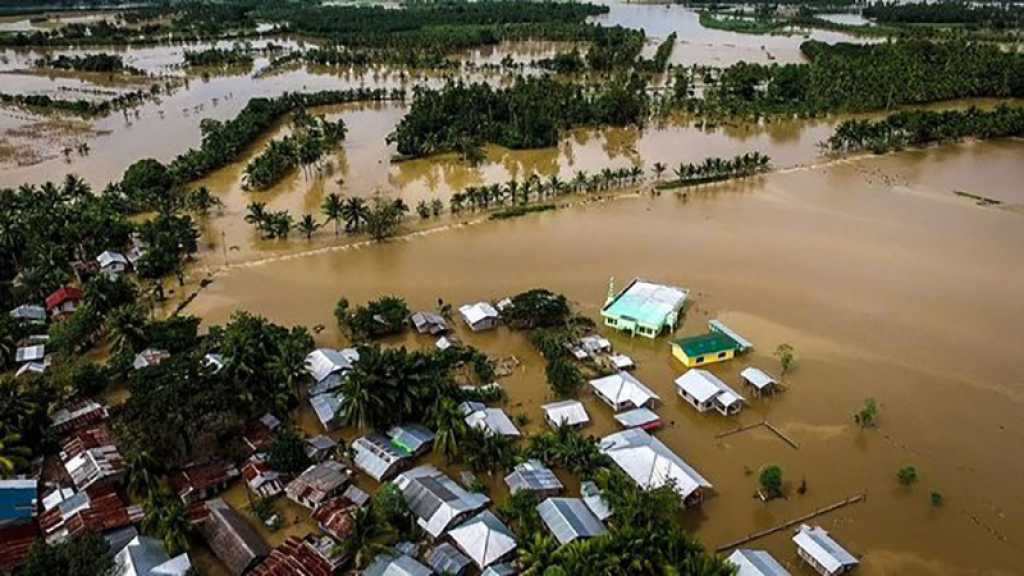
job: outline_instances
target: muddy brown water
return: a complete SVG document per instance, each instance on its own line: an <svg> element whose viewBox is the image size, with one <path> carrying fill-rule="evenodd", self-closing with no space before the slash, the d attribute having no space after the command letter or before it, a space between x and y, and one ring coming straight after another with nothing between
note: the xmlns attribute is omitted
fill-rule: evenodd
<svg viewBox="0 0 1024 576"><path fill-rule="evenodd" d="M684 371L669 355L667 340L631 339L600 329L639 364L635 374L664 398L657 410L667 426L656 435L710 479L717 493L699 509L685 512L684 523L711 548L860 492L867 500L817 520L863 560L860 574L1020 574L1014 548L1024 531L1024 502L1018 490L1024 470L1016 445L1023 440L1024 366L1021 355L1024 227L1023 142L1015 140L963 144L877 157L831 160L818 147L838 119L701 130L678 118L639 129L573 131L552 149L525 151L488 147L486 163L472 168L451 155L394 164L384 139L406 111L401 103L342 105L317 111L346 121L350 133L323 176L308 181L298 172L267 192L247 193L241 187L244 164L270 140L288 132L286 121L253 146L242 159L202 180L227 203L224 212L202 220L203 246L181 296L207 275L214 280L186 310L203 318L205 326L226 322L235 310L247 309L285 324L324 325L319 344L342 345L331 311L340 295L358 303L383 294L401 295L415 308L431 308L439 297L457 305L541 286L567 294L579 311L596 319L611 276L622 284L637 275L690 288L693 303L678 334L698 334L712 317L721 318L757 345L752 354L711 369L733 385L746 364L779 373L772 351L783 341L795 346L799 367L786 378L787 391L772 399L756 400L736 418L697 414L674 395L672 380ZM759 178L652 197L645 191L599 202L578 202L557 211L499 223L474 215L407 226L408 236L377 246L320 231L313 240L261 241L242 219L248 201L267 201L269 209L315 213L325 192L370 196L375 190L407 200L446 198L464 186L555 174L567 180L577 170L696 161L754 150L771 155L777 171ZM198 141L201 118L230 119L253 95L365 85L398 86L415 82L391 70L337 71L297 69L255 79L246 73L191 80L189 86L127 115L65 124L12 108L0 108L0 144L39 152L26 166L4 163L0 186L44 181L74 170L101 188L141 156L168 160ZM541 404L551 400L540 359L520 333L471 334L459 327L460 337L496 357L516 355L524 364L502 383L510 395L506 410L529 417L528 432L542 429ZM681 36L675 57L727 61L759 51L764 38L699 30ZM607 22L642 22L653 39L697 18L679 7L615 4ZM91 81L4 73L5 90L95 89ZM764 504L754 498L756 471L766 464L782 465L789 498ZM798 563L787 531L749 544L767 548L795 574L811 574ZM766 418L801 444L797 451L760 429L716 440L716 433ZM531 45L474 52L476 62L500 62L504 50L524 58L542 57L558 47ZM616 430L609 408L583 393L595 436ZM880 404L880 427L860 431L850 417L870 397ZM314 528L284 503L287 529L265 536L272 544ZM161 70L172 64L180 48L160 47L132 56ZM89 141L92 152L66 160L56 151L68 139ZM909 489L898 484L895 473L903 465L915 465L921 480ZM429 348L433 341L408 334L387 344ZM206 551L196 550L203 573L222 573ZM320 432L307 408L295 415L303 430ZM998 206L981 207L957 190L1002 201ZM236 486L226 497L235 507L246 507L245 492ZM928 502L930 491L942 492L946 503L937 509ZM493 498L504 498L500 479L488 479ZM30 135L44 123L47 135L40 144ZM566 476L571 493L579 484Z"/></svg>

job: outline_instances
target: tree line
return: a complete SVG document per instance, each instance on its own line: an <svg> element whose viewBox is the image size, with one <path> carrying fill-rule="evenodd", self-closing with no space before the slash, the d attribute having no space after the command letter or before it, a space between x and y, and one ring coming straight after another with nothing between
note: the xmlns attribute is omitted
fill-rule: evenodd
<svg viewBox="0 0 1024 576"><path fill-rule="evenodd" d="M35 64L38 68L46 68L92 72L124 73L134 75L144 75L143 70L125 65L123 58L119 55L103 53L80 55L70 55L62 54L55 57L38 59Z"/></svg>
<svg viewBox="0 0 1024 576"><path fill-rule="evenodd" d="M726 158L710 157L699 163L681 163L672 171L677 179L658 184L658 189L666 189L689 186L746 177L768 170L770 163L770 158L764 154L756 151L735 156L731 159Z"/></svg>
<svg viewBox="0 0 1024 576"><path fill-rule="evenodd" d="M964 24L995 29L1011 29L1024 27L1024 8L1018 5L1001 3L977 4L959 1L946 1L933 3L919 2L911 3L877 2L865 6L862 10L862 16L881 22L899 24Z"/></svg>
<svg viewBox="0 0 1024 576"><path fill-rule="evenodd" d="M829 149L839 152L854 152L866 150L881 153L913 146L920 146L936 143L957 141L967 138L983 139L1024 136L1024 109L1002 105L991 111L983 111L974 107L961 111L928 111L922 110L897 112L879 120L846 120L838 126L828 141Z"/></svg>
<svg viewBox="0 0 1024 576"><path fill-rule="evenodd" d="M95 100L79 98L74 100L55 98L45 94L16 94L0 93L0 103L7 105L12 105L44 112L57 112L85 117L98 117L105 116L117 110L122 110L136 106L144 102L148 98L159 92L159 85L154 84L149 91L138 90L121 93L106 99Z"/></svg>
<svg viewBox="0 0 1024 576"><path fill-rule="evenodd" d="M292 134L281 139L272 141L262 153L248 163L245 169L245 186L250 189L263 190L275 184L297 166L301 166L304 173L312 169L319 170L321 161L324 155L340 143L345 138L346 128L343 120L332 121L322 118L309 115L305 109L301 107L294 115L292 122Z"/></svg>
<svg viewBox="0 0 1024 576"><path fill-rule="evenodd" d="M238 48L228 49L223 49L214 47L201 50L185 50L183 56L185 65L189 67L228 67L241 66L248 67L252 65L254 60L252 54L247 50Z"/></svg>

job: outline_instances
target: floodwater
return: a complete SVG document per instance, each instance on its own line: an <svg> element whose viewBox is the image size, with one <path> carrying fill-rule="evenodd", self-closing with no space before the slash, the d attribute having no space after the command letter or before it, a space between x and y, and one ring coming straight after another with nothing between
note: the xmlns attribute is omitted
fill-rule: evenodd
<svg viewBox="0 0 1024 576"><path fill-rule="evenodd" d="M266 192L243 191L244 165L272 139L288 133L286 120L239 159L201 181L225 202L224 212L202 219L203 244L187 283L176 296L196 289L200 277L214 279L185 311L202 317L206 326L226 322L234 311L248 309L284 324L325 325L319 344L342 345L331 311L341 295L359 303L386 293L405 297L413 308L432 308L439 297L456 305L542 286L568 295L578 310L597 320L611 276L621 285L636 276L688 287L694 301L678 334L697 334L716 316L756 343L752 354L711 369L738 388L737 372L749 363L778 374L772 351L783 341L795 347L799 367L785 379L787 390L774 398L756 399L736 418L697 414L674 395L672 380L684 371L669 355L667 340L630 339L600 330L638 363L637 376L663 396L657 410L667 427L656 434L713 482L717 494L683 519L710 548L859 493L868 499L817 520L864 560L861 574L1019 574L1014 546L1024 533L1024 502L1018 490L1024 466L1013 447L1023 440L1024 366L1021 356L1024 224L1024 141L1006 140L839 160L827 157L818 146L841 118L702 128L672 117L640 129L576 130L551 149L518 151L489 146L484 163L471 167L452 155L395 163L384 139L406 111L404 103L346 104L316 110L349 126L345 144L328 157L323 175L307 180L299 171ZM231 119L253 96L275 96L287 91L443 83L446 74L403 73L382 67L363 71L291 68L253 77L267 62L258 59L253 70L198 77L178 71L182 46L133 49L125 56L155 77L173 77L183 85L135 110L90 122L47 117L0 107L0 187L43 181L74 171L100 189L143 156L167 161L199 141L202 118ZM269 209L315 214L325 193L399 196L408 203L447 198L466 186L557 175L564 180L583 170L689 162L757 150L771 156L776 172L749 180L651 196L646 184L633 193L594 199L567 198L561 210L497 223L477 215L410 223L401 238L377 246L322 230L312 240L262 241L242 219L249 201L267 202ZM694 12L679 6L615 4L602 22L644 27L652 43L678 29L675 62L725 64L737 61L798 61L800 38L744 35L701 29ZM523 365L504 381L510 414L526 414L530 433L542 429L541 404L551 400L540 359L522 335L507 330L475 335L459 328L460 338L497 358L515 354ZM119 90L95 78L50 78L24 72L35 56L7 51L0 72L5 92ZM466 54L477 64L497 64L508 53L520 61L544 57L564 47L526 42ZM788 498L764 504L754 498L757 470L768 463L783 466ZM806 575L784 531L749 545L767 548L794 573ZM767 419L800 444L795 450L761 429L716 439L722 431ZM609 409L584 392L594 436L616 430ZM850 417L869 397L880 403L879 428L860 431ZM283 503L288 527L267 541L313 529ZM914 464L921 480L910 488L897 484L896 470ZM387 344L429 348L433 341L407 334ZM61 147L84 140L92 147L86 156L60 154ZM999 200L999 206L981 207L955 190ZM206 573L219 574L216 562L201 550L197 561ZM296 419L310 433L320 432L306 409ZM244 490L235 486L226 498L245 509ZM492 497L503 498L500 479L489 479ZM945 496L942 508L930 505L932 490ZM941 106L995 105L988 101Z"/></svg>

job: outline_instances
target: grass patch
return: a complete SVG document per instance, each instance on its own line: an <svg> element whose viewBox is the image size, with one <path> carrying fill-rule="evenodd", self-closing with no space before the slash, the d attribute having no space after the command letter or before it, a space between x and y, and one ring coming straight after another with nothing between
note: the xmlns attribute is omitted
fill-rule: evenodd
<svg viewBox="0 0 1024 576"><path fill-rule="evenodd" d="M516 206L503 209L491 215L489 220L504 220L521 217L529 214L557 210L557 205L548 203L550 204L544 204L529 206Z"/></svg>

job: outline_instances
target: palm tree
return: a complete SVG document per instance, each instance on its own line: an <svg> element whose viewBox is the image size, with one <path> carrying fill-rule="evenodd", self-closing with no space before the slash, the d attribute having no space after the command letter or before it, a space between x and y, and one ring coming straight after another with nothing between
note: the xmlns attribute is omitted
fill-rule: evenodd
<svg viewBox="0 0 1024 576"><path fill-rule="evenodd" d="M526 540L518 550L518 559L522 576L540 576L544 574L546 569L555 563L555 556L558 546L554 538L537 531L532 540Z"/></svg>
<svg viewBox="0 0 1024 576"><path fill-rule="evenodd" d="M148 450L139 450L127 453L126 464L126 481L129 493L138 498L148 498L158 489L159 483L157 476L160 471L160 464L151 454Z"/></svg>
<svg viewBox="0 0 1024 576"><path fill-rule="evenodd" d="M656 179L660 181L663 174L666 171L667 167L664 163L658 162L653 163L653 170L655 174Z"/></svg>
<svg viewBox="0 0 1024 576"><path fill-rule="evenodd" d="M262 202L252 202L247 207L248 212L244 219L246 223L259 226L267 220L266 203Z"/></svg>
<svg viewBox="0 0 1024 576"><path fill-rule="evenodd" d="M6 477L12 474L17 470L27 467L32 453L31 449L25 446L21 446L21 434L11 433L0 438L0 477Z"/></svg>
<svg viewBox="0 0 1024 576"><path fill-rule="evenodd" d="M448 462L459 455L458 439L464 434L466 426L463 416L454 399L450 398L442 398L436 407L433 419L433 423L436 431L433 444L433 449L435 453L443 455Z"/></svg>
<svg viewBox="0 0 1024 576"><path fill-rule="evenodd" d="M162 540L165 549L169 555L175 556L189 549L189 541L188 537L191 530L191 524L184 508L176 496L163 492L154 492L144 505L145 513L142 523L143 529L147 532L156 536Z"/></svg>
<svg viewBox="0 0 1024 576"><path fill-rule="evenodd" d="M365 224L369 217L369 209L364 198L357 197L351 197L344 200L341 216L345 222L345 226L346 232L354 233L360 230Z"/></svg>
<svg viewBox="0 0 1024 576"><path fill-rule="evenodd" d="M357 571L365 568L372 559L379 554L389 552L391 543L396 539L396 535L392 527L387 524L371 506L357 508L352 514L352 526L351 531L347 538L339 545L344 556L350 556Z"/></svg>
<svg viewBox="0 0 1024 576"><path fill-rule="evenodd" d="M298 224L299 230L306 236L307 240L310 240L312 235L323 225L317 222L311 214L305 214Z"/></svg>
<svg viewBox="0 0 1024 576"><path fill-rule="evenodd" d="M118 355L133 354L145 347L147 339L145 332L146 321L142 311L137 305L131 304L116 308L112 311L106 321L106 328L108 341L114 354Z"/></svg>
<svg viewBox="0 0 1024 576"><path fill-rule="evenodd" d="M339 224L343 211L343 201L340 195L332 192L327 195L324 199L321 206L321 211L325 217L327 222L333 222L335 235L339 234Z"/></svg>

